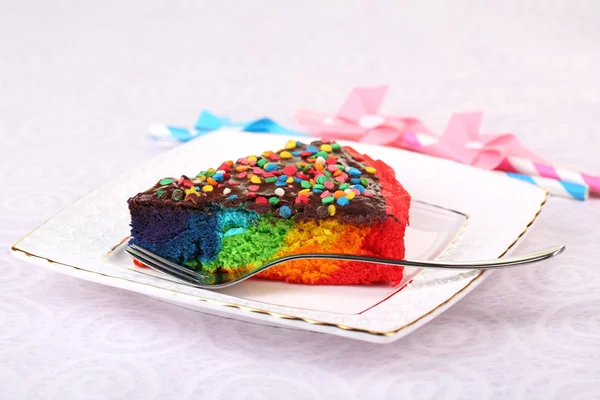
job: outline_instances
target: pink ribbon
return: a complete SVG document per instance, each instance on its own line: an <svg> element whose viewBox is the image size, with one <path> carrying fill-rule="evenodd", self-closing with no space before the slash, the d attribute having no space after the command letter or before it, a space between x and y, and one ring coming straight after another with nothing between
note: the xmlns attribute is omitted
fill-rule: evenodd
<svg viewBox="0 0 600 400"><path fill-rule="evenodd" d="M341 139L404 148L434 156L441 157L489 170L495 169L508 157L522 157L538 163L546 164L549 162L529 150L511 133L491 134L483 134L479 133L483 113L456 113L452 115L442 135L438 136L431 131L417 118L392 116L379 113L380 106L387 92L388 86L378 86L376 87L358 87L353 89L336 115L332 116L311 111L299 110L296 114L296 119L310 134L328 139Z"/></svg>

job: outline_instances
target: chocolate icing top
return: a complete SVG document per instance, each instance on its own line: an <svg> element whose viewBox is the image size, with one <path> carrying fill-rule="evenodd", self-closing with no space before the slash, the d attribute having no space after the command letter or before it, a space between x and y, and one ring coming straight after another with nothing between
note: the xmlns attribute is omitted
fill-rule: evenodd
<svg viewBox="0 0 600 400"><path fill-rule="evenodd" d="M359 155L351 155L347 149L333 142L315 141L308 145L292 140L287 142L284 149L275 152L267 151L258 156L250 156L233 161L226 161L217 169L202 170L194 179L184 175L179 178L163 178L148 190L140 193L128 200L130 204L156 204L195 209L201 209L214 205L230 208L243 207L261 214L270 214L284 218L294 216L299 219L321 218L335 215L341 219L357 222L366 222L385 217L386 203L375 169L366 165Z"/></svg>

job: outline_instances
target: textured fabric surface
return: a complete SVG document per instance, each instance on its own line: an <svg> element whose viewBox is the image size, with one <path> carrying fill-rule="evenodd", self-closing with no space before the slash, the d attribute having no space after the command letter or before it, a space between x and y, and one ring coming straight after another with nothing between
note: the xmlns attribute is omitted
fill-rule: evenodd
<svg viewBox="0 0 600 400"><path fill-rule="evenodd" d="M201 107L242 120L268 115L286 123L298 107L334 112L352 85L388 83L393 85L383 111L416 115L440 131L452 111L486 110L484 131L515 131L530 148L561 164L599 172L600 46L600 2L594 1L354 1L231 1L227 2L183 1L76 2L4 1L0 5L0 203L0 399L232 399L404 398L409 399L566 398L589 399L600 397L600 268L600 201L581 203L553 197L519 250L523 252L559 243L568 244L568 253L543 265L497 272L454 307L418 331L386 347L323 335L261 326L199 314L135 294L55 274L12 258L7 248L21 236L99 184L165 149L147 140L146 129L151 122L192 124Z"/></svg>

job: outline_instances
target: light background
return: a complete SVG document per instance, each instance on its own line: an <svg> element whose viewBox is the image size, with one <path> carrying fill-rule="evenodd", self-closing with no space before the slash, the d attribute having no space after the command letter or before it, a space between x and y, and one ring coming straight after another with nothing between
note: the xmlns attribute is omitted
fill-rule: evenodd
<svg viewBox="0 0 600 400"><path fill-rule="evenodd" d="M591 399L600 397L600 201L581 203L552 197L535 227L520 248L522 252L565 242L569 251L558 259L538 266L498 272L448 312L409 336L385 347L317 334L264 327L195 313L137 295L55 274L11 258L9 246L55 212L123 170L165 150L145 137L149 123L191 124L202 107L240 120L267 115L286 123L298 107L334 112L352 86L387 83L392 86L383 111L419 116L439 131L452 111L486 110L485 130L516 132L530 147L558 163L600 172L600 2L596 1L242 1L1 1L0 6L0 268L0 399L161 399L196 398L291 399L350 398L460 399L464 398Z"/></svg>

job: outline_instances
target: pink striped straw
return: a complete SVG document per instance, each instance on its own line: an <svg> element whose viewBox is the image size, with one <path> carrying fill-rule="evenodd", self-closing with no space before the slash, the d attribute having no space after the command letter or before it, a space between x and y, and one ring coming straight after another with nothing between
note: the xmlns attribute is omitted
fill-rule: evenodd
<svg viewBox="0 0 600 400"><path fill-rule="evenodd" d="M588 185L592 193L600 194L600 176L595 176L585 173L572 170L565 168L540 164L524 158L518 157L506 157L501 163L497 169L508 172L518 173L528 175L539 176L577 184Z"/></svg>

